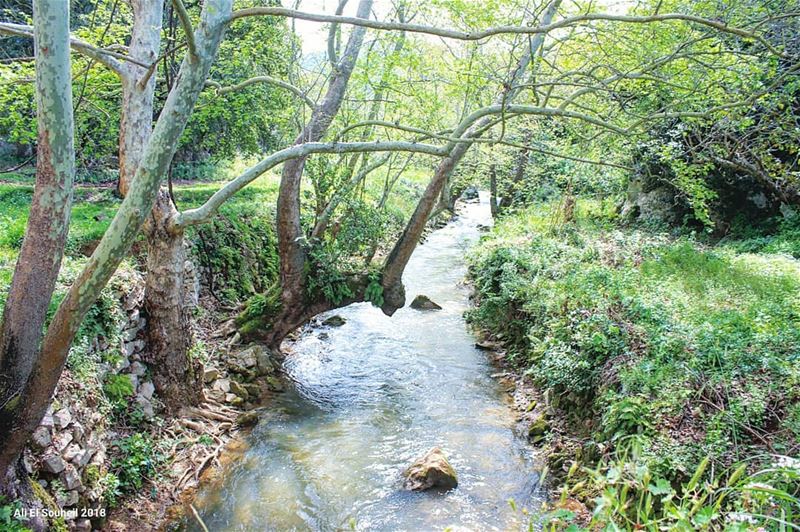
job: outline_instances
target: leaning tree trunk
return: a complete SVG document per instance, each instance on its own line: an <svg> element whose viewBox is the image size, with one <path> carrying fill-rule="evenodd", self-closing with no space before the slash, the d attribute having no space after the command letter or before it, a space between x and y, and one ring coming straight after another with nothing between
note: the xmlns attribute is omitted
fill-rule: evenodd
<svg viewBox="0 0 800 532"><path fill-rule="evenodd" d="M62 259L69 223L74 173L74 144L70 68L68 3L35 0L33 4L36 72L36 89L38 132L36 182L25 235L5 307L0 335L0 471L0 492L28 502L31 495L26 476L18 463L24 444L44 414L27 410L30 399L26 385L35 375L36 361L43 355L39 347L43 327ZM51 391L42 390L34 399L49 402ZM34 522L32 526L42 527L44 523Z"/></svg>
<svg viewBox="0 0 800 532"><path fill-rule="evenodd" d="M280 315L273 319L268 330L260 331L257 335L271 347L278 348L283 338L295 328L309 320L308 312L316 306L309 302L306 292L307 258L300 212L300 194L302 177L307 156L285 162L282 172L279 190L277 213L278 248L280 259L281 307ZM296 139L295 144L318 141L323 138L340 108L367 29L360 26L353 29L340 61L335 64L325 97L315 109L307 125ZM360 0L356 16L360 18L369 18L373 0Z"/></svg>
<svg viewBox="0 0 800 532"><path fill-rule="evenodd" d="M449 155L440 162L406 226L403 233L388 256L384 264L382 283L384 294L383 312L390 315L405 304L405 292L402 283L402 274L414 249L422 236L426 225L442 193L446 188L453 172L472 144L464 142L452 143ZM528 66L540 49L544 40L544 34L537 34L532 39L524 54L510 74L509 79L497 101L502 105L510 104L521 89L522 81ZM489 116L477 122L464 133L463 138L467 139L479 136L484 128L488 127L492 120ZM553 0L543 14L540 23L545 26L551 23L560 5L561 0Z"/></svg>

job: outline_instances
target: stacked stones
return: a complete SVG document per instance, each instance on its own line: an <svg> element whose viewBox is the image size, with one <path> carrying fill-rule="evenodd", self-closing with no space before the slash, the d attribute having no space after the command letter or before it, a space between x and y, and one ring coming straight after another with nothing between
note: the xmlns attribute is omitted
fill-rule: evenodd
<svg viewBox="0 0 800 532"><path fill-rule="evenodd" d="M256 405L266 391L283 392L283 386L277 375L278 367L267 349L258 345L253 345L229 356L226 362L226 376L218 368L206 368L204 375L204 382L211 387L205 392L208 397L218 402L224 402L239 407L249 408Z"/></svg>

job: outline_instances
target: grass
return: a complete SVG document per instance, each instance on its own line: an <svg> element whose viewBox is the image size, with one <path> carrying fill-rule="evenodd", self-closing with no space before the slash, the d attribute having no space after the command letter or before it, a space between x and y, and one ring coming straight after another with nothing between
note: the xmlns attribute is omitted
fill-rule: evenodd
<svg viewBox="0 0 800 532"><path fill-rule="evenodd" d="M770 456L800 454L800 262L788 254L743 252L738 242L732 241L713 247L693 239L618 227L609 209L591 202L581 202L574 223L554 223L554 205L537 205L502 219L472 255L470 268L480 304L468 314L471 322L507 344L512 362L533 378L551 400L563 422L553 420L554 459L560 464L573 461L584 466L613 463L621 453L635 457L633 467L645 467L650 475L676 486L688 480L707 457L716 471L747 461L752 469L769 464ZM588 499L605 491L595 477L577 475L572 484L583 486L576 492ZM786 488L796 499L800 485L794 480Z"/></svg>

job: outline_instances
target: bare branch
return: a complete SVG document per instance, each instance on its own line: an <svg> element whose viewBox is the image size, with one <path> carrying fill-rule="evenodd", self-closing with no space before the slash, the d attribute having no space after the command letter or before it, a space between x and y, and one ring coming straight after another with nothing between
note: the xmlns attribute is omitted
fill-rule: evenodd
<svg viewBox="0 0 800 532"><path fill-rule="evenodd" d="M363 152L385 152L389 151L422 153L438 156L443 156L447 153L444 148L433 145L413 142L393 141L385 142L319 143L298 144L274 153L250 168L216 192L200 207L181 213L174 222L175 227L183 227L200 224L209 220L216 212L219 207L237 192L272 168L286 161L303 157L316 153L337 154Z"/></svg>
<svg viewBox="0 0 800 532"><path fill-rule="evenodd" d="M264 75L251 78L234 85L223 87L220 83L210 80L206 81L206 85L215 88L218 94L222 95L242 89L257 83L268 83L285 89L291 92L302 100L309 108L314 109L316 105L302 90L289 83L273 77Z"/></svg>
<svg viewBox="0 0 800 532"><path fill-rule="evenodd" d="M778 50L762 36L754 32L728 25L723 22L694 15L675 13L659 14L647 16L619 15L603 13L589 13L565 18L553 23L534 27L509 25L493 27L482 30L467 32L424 25L363 19L355 17L309 13L281 7L254 7L235 11L232 15L230 21L251 16L281 16L317 22L347 24L380 30L401 31L432 35L451 39L467 41L478 41L502 34L519 34L526 35L545 34L561 28L569 27L595 21L617 22L632 24L643 24L676 21L680 21L711 28L721 32L757 41L774 55L787 58L791 56Z"/></svg>
<svg viewBox="0 0 800 532"><path fill-rule="evenodd" d="M74 37L70 37L70 46L78 52L88 57L97 61L121 76L125 75L123 66L119 61L126 61L146 68L150 65L145 64L133 59L126 55L110 50L97 47ZM0 22L0 34L12 35L33 38L33 27L28 25Z"/></svg>
<svg viewBox="0 0 800 532"><path fill-rule="evenodd" d="M172 0L172 3L175 9L182 27L186 36L186 39L190 56L194 61L197 57L197 51L194 36L194 32L190 17L182 1L183 0Z"/></svg>

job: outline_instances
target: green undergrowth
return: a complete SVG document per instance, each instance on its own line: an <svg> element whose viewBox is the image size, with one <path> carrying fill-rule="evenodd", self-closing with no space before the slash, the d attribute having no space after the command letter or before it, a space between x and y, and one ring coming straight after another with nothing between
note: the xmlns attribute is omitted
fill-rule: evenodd
<svg viewBox="0 0 800 532"><path fill-rule="evenodd" d="M624 463L676 489L692 477L706 457L715 472L748 462L750 474L769 465L777 455L796 456L800 453L800 263L789 254L743 252L736 241L710 248L690 238L616 227L612 215L590 202L579 202L576 222L556 224L551 205L539 205L503 218L470 256L470 272L479 304L467 314L471 323L506 344L509 361L536 381L556 413L549 440L557 445L556 469L566 468L571 461L581 464L583 473L572 475L572 494L588 499L604 494L609 481L601 481L624 452ZM780 488L794 497L787 503L796 513L799 487L796 476ZM771 516L785 509L777 499L757 507ZM725 501L714 515L730 511L756 511ZM586 473L588 467L604 468L601 476ZM650 511L666 513L668 505L656 504Z"/></svg>

